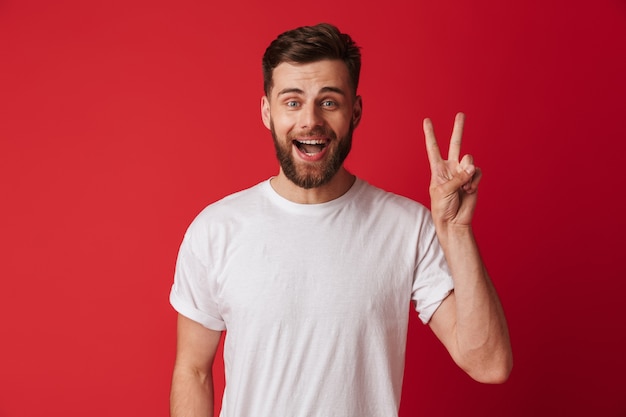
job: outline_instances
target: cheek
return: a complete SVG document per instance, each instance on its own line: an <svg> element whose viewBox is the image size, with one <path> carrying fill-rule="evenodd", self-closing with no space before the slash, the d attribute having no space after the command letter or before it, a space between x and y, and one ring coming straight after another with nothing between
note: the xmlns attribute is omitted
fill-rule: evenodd
<svg viewBox="0 0 626 417"><path fill-rule="evenodd" d="M270 119L270 129L272 133L275 138L281 141L288 141L288 136L291 130L283 123L274 119Z"/></svg>
<svg viewBox="0 0 626 417"><path fill-rule="evenodd" d="M345 135L350 129L352 122L352 114L348 115L342 115L332 122L330 125L337 135L341 137Z"/></svg>
<svg viewBox="0 0 626 417"><path fill-rule="evenodd" d="M271 117L271 121L273 125L275 133L280 137L284 137L294 129L295 124L290 118L279 115L272 118Z"/></svg>

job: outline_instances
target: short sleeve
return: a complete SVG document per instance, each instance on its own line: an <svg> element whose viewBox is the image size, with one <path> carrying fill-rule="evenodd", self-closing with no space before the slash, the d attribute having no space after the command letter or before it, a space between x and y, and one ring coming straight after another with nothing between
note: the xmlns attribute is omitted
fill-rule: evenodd
<svg viewBox="0 0 626 417"><path fill-rule="evenodd" d="M208 260L202 260L202 256L208 256L208 239L195 239L192 233L188 230L182 243L178 254L173 285L169 297L170 303L178 313L197 322L210 329L218 331L225 330L225 324L219 312L219 306L217 301L215 284L208 267Z"/></svg>
<svg viewBox="0 0 626 417"><path fill-rule="evenodd" d="M414 278L412 292L412 299L421 320L425 325L429 322L432 316L443 300L447 297L454 288L454 284L442 249L437 238L432 220L429 216L427 220L423 225L422 231L418 248L419 255L414 273Z"/></svg>

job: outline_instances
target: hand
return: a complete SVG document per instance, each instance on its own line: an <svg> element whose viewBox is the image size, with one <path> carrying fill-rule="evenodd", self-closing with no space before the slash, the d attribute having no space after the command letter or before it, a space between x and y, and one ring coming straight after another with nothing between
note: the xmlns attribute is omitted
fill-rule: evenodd
<svg viewBox="0 0 626 417"><path fill-rule="evenodd" d="M431 210L436 226L470 226L477 200L477 187L482 175L480 169L476 168L471 155L465 155L459 162L462 135L465 117L464 113L457 113L455 120L447 160L442 159L435 135L431 120L426 117L423 124L427 152L431 170L431 180L429 189L431 198Z"/></svg>

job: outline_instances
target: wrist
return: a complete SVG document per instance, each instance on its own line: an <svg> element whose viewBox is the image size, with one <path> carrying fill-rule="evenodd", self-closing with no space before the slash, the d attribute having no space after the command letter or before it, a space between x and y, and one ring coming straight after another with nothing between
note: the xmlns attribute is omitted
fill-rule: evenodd
<svg viewBox="0 0 626 417"><path fill-rule="evenodd" d="M439 224L435 224L436 232L439 240L442 245L446 244L450 241L456 241L469 239L474 240L473 228L472 228L471 224L463 224L463 225L447 223L443 223Z"/></svg>

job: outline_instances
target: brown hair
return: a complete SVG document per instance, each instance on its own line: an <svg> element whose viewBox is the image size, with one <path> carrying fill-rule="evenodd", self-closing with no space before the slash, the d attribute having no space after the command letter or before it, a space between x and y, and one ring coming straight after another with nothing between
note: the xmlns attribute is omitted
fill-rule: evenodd
<svg viewBox="0 0 626 417"><path fill-rule="evenodd" d="M321 23L314 26L304 26L282 33L266 49L262 62L265 94L268 96L273 84L272 77L274 68L283 62L298 63L309 63L327 59L335 59L342 60L347 66L354 95L356 93L359 80L361 61L360 49L349 35L340 32L337 27L326 23Z"/></svg>

